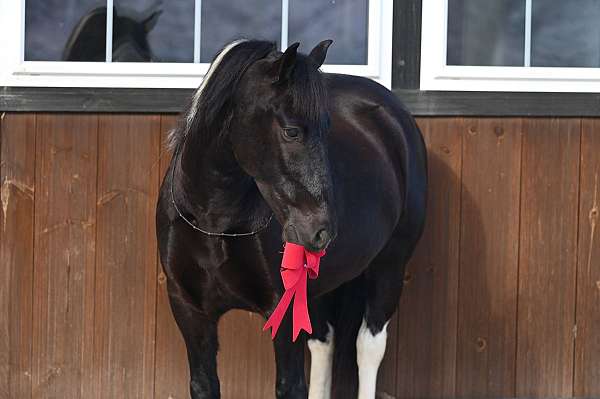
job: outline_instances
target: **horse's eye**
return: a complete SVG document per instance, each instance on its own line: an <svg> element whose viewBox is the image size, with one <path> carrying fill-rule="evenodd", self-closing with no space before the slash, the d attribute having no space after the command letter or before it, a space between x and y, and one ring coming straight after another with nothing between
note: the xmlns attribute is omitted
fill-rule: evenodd
<svg viewBox="0 0 600 399"><path fill-rule="evenodd" d="M299 138L300 136L300 129L297 127L287 127L283 129L283 133L284 137L290 140L295 140Z"/></svg>

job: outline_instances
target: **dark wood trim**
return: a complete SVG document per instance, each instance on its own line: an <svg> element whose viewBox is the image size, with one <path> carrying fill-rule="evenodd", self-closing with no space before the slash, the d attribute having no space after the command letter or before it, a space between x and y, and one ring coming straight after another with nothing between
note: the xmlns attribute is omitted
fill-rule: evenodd
<svg viewBox="0 0 600 399"><path fill-rule="evenodd" d="M417 90L395 89L394 91L412 112L417 116L568 116L576 117L600 116L600 93L514 93L492 92L429 92ZM193 91L189 89L121 89L89 88L32 88L2 87L0 91L0 111L23 112L74 112L139 113L177 113L182 111Z"/></svg>
<svg viewBox="0 0 600 399"><path fill-rule="evenodd" d="M397 89L393 90L416 116L538 116L587 117L600 116L600 93L547 93L517 92L440 92Z"/></svg>
<svg viewBox="0 0 600 399"><path fill-rule="evenodd" d="M421 37L421 8L422 0L394 0L393 51L392 58L393 62L392 67L392 88L417 89L420 87L420 59Z"/></svg>
<svg viewBox="0 0 600 399"><path fill-rule="evenodd" d="M193 89L134 89L112 88L51 88L29 87L0 87L0 111L33 112L96 112L119 113L177 113L181 111L193 93Z"/></svg>

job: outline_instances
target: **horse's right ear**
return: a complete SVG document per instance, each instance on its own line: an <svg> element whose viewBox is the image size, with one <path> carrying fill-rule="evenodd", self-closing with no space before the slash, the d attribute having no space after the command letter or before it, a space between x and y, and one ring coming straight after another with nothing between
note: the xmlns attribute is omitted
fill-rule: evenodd
<svg viewBox="0 0 600 399"><path fill-rule="evenodd" d="M309 56L317 66L318 68L324 63L327 53L329 46L334 42L331 40L324 40L315 46L311 52L310 52Z"/></svg>
<svg viewBox="0 0 600 399"><path fill-rule="evenodd" d="M273 64L274 83L282 83L288 80L290 77L295 65L297 54L297 50L299 46L298 41L288 47L286 50Z"/></svg>

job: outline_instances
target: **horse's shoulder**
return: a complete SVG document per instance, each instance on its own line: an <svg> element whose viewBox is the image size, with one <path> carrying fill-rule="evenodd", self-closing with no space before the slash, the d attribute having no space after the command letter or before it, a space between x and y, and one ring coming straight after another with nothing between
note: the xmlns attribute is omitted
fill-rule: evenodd
<svg viewBox="0 0 600 399"><path fill-rule="evenodd" d="M351 106L356 107L367 107L375 109L398 112L404 114L408 113L407 109L399 98L395 94L385 87L374 80L364 77L352 75L338 74L332 74L326 73L324 77L330 99L330 103L334 108Z"/></svg>

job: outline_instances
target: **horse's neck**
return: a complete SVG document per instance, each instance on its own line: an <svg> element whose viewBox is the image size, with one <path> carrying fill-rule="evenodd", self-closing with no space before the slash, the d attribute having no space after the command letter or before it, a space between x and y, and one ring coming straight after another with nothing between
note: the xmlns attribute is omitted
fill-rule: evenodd
<svg viewBox="0 0 600 399"><path fill-rule="evenodd" d="M214 145L204 150L199 150L200 146L187 144L183 149L175 164L174 184L175 192L175 200L189 213L193 216L199 226L204 229L215 232L220 232L251 225L253 220L257 218L256 212L261 213L257 188L251 178L242 171L229 148Z"/></svg>

